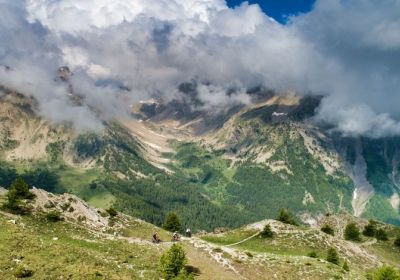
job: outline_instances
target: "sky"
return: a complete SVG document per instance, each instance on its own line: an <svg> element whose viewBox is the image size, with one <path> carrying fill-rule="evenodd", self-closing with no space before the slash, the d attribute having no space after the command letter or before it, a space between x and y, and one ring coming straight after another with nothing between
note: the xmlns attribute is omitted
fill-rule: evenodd
<svg viewBox="0 0 400 280"><path fill-rule="evenodd" d="M311 10L315 0L250 0L249 3L252 4L258 4L263 11L269 16L273 18L280 23L285 24L289 15L296 15L296 14L309 12ZM228 7L233 7L238 6L245 1L241 0L227 0Z"/></svg>
<svg viewBox="0 0 400 280"><path fill-rule="evenodd" d="M310 7L293 5L296 1L264 1L262 6L247 2L228 6L224 0L0 0L0 84L33 96L38 100L41 115L54 122L70 121L79 129L92 129L102 124L89 108L94 106L103 118L114 118L128 115L131 103L158 96L166 100L186 98L179 90L179 85L188 81L197 84L197 95L201 102L201 110L223 110L232 105L251 103L246 91L260 85L279 94L294 90L297 94L324 96L314 121L330 123L337 131L347 135L377 137L400 135L400 31L400 0L316 0L307 13L297 13ZM74 72L71 82L75 92L84 97L87 106L77 106L68 99L69 86L55 79L57 69L65 64ZM289 19L282 16L290 13Z"/></svg>

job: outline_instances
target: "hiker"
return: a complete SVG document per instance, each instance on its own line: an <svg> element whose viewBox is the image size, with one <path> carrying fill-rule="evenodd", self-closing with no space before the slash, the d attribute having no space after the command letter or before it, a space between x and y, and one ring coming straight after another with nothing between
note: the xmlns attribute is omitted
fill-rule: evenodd
<svg viewBox="0 0 400 280"><path fill-rule="evenodd" d="M178 233L176 232L174 232L172 240L174 242L180 241L180 237Z"/></svg>
<svg viewBox="0 0 400 280"><path fill-rule="evenodd" d="M192 235L191 230L192 229L188 228L186 230L186 237L191 238Z"/></svg>
<svg viewBox="0 0 400 280"><path fill-rule="evenodd" d="M152 237L152 242L155 243L160 243L161 241L161 239L159 238L157 233L154 233Z"/></svg>

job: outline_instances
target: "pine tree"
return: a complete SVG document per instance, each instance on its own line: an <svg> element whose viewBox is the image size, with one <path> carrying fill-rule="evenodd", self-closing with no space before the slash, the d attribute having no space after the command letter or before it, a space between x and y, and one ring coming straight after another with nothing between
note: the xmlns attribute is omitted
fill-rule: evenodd
<svg viewBox="0 0 400 280"><path fill-rule="evenodd" d="M365 226L363 232L362 232L364 236L370 237L374 237L376 232L376 222L372 220L370 220L368 225Z"/></svg>
<svg viewBox="0 0 400 280"><path fill-rule="evenodd" d="M262 236L260 237L267 238L272 238L274 236L274 232L272 230L270 225L268 224L266 224L260 234Z"/></svg>
<svg viewBox="0 0 400 280"><path fill-rule="evenodd" d="M34 198L34 194L29 191L29 188L25 181L21 178L17 178L11 185L6 197L7 199L3 206L5 209L16 214L25 214L27 211L26 206L25 208L22 204L22 199L30 199Z"/></svg>
<svg viewBox="0 0 400 280"><path fill-rule="evenodd" d="M337 252L335 248L331 247L330 247L327 252L327 261L337 265L339 265L339 257Z"/></svg>
<svg viewBox="0 0 400 280"><path fill-rule="evenodd" d="M173 232L179 232L181 229L181 224L179 219L176 213L172 212L168 213L165 219L163 226L164 229Z"/></svg>
<svg viewBox="0 0 400 280"><path fill-rule="evenodd" d="M27 183L20 177L19 176L11 185L8 194L8 196L14 196L20 199L31 199L35 196L29 191L29 187Z"/></svg>
<svg viewBox="0 0 400 280"><path fill-rule="evenodd" d="M160 260L159 270L165 280L175 279L179 275L185 273L184 268L187 262L186 254L181 246L177 244L173 244L170 249L163 254Z"/></svg>
<svg viewBox="0 0 400 280"><path fill-rule="evenodd" d="M281 209L277 218L277 220L283 223L295 225L297 225L297 224L294 218L292 213L288 210L284 209Z"/></svg>
<svg viewBox="0 0 400 280"><path fill-rule="evenodd" d="M334 236L334 231L332 227L330 225L326 224L321 228L321 231L333 236Z"/></svg>
<svg viewBox="0 0 400 280"><path fill-rule="evenodd" d="M357 241L361 241L360 232L356 224L354 223L350 223L346 225L344 236L346 240Z"/></svg>

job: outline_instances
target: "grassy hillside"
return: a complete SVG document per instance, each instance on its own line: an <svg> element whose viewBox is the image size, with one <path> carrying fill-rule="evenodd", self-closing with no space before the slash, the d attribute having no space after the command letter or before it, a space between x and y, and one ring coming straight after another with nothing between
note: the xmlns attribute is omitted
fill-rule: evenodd
<svg viewBox="0 0 400 280"><path fill-rule="evenodd" d="M31 210L30 214L22 216L0 211L0 270L2 279L15 279L24 277L33 279L160 279L158 265L160 256L172 246L171 234L145 222L120 213L112 217L104 211L92 208L75 196L69 195L53 195L42 190L34 189L35 198L29 203ZM186 269L194 273L195 279L272 279L293 279L300 276L304 279L364 279L367 272L372 272L384 262L396 267L400 262L400 249L391 245L394 237L400 234L399 229L392 226L384 225L389 235L389 241L375 241L370 238L365 238L359 243L344 241L339 233L335 238L316 229L297 227L270 220L267 220L231 231L215 234L210 233L183 239L180 243L183 247L188 259ZM343 226L337 222L355 219L348 216L331 216L323 218L320 223L330 223L338 234ZM330 245L339 252L340 266L326 261L326 249ZM274 234L274 238L261 238L259 234L265 224L270 224ZM163 242L157 245L150 242L151 234L158 232ZM51 221L48 214L58 210L63 220L59 221ZM349 263L350 271L343 270L341 266L345 259ZM0 191L0 205L5 200L4 193ZM308 257L311 251L316 253L317 257ZM360 225L365 224L364 220L354 220Z"/></svg>

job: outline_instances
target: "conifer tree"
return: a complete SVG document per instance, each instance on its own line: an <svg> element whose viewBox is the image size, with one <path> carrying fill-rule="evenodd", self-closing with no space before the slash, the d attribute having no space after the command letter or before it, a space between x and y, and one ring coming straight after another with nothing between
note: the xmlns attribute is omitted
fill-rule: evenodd
<svg viewBox="0 0 400 280"><path fill-rule="evenodd" d="M165 219L163 226L164 229L169 231L173 232L177 231L178 233L181 229L181 224L179 219L176 213L175 212L172 212L168 213Z"/></svg>
<svg viewBox="0 0 400 280"><path fill-rule="evenodd" d="M346 240L357 241L361 241L360 232L356 224L354 223L348 223L345 229L344 236Z"/></svg>
<svg viewBox="0 0 400 280"><path fill-rule="evenodd" d="M186 254L181 246L177 244L173 244L170 249L163 254L160 261L159 269L162 276L165 280L169 280L174 279L179 275L185 273L184 268L187 262Z"/></svg>
<svg viewBox="0 0 400 280"><path fill-rule="evenodd" d="M331 247L330 247L327 252L327 261L337 265L339 265L339 257L337 252L335 248Z"/></svg>

